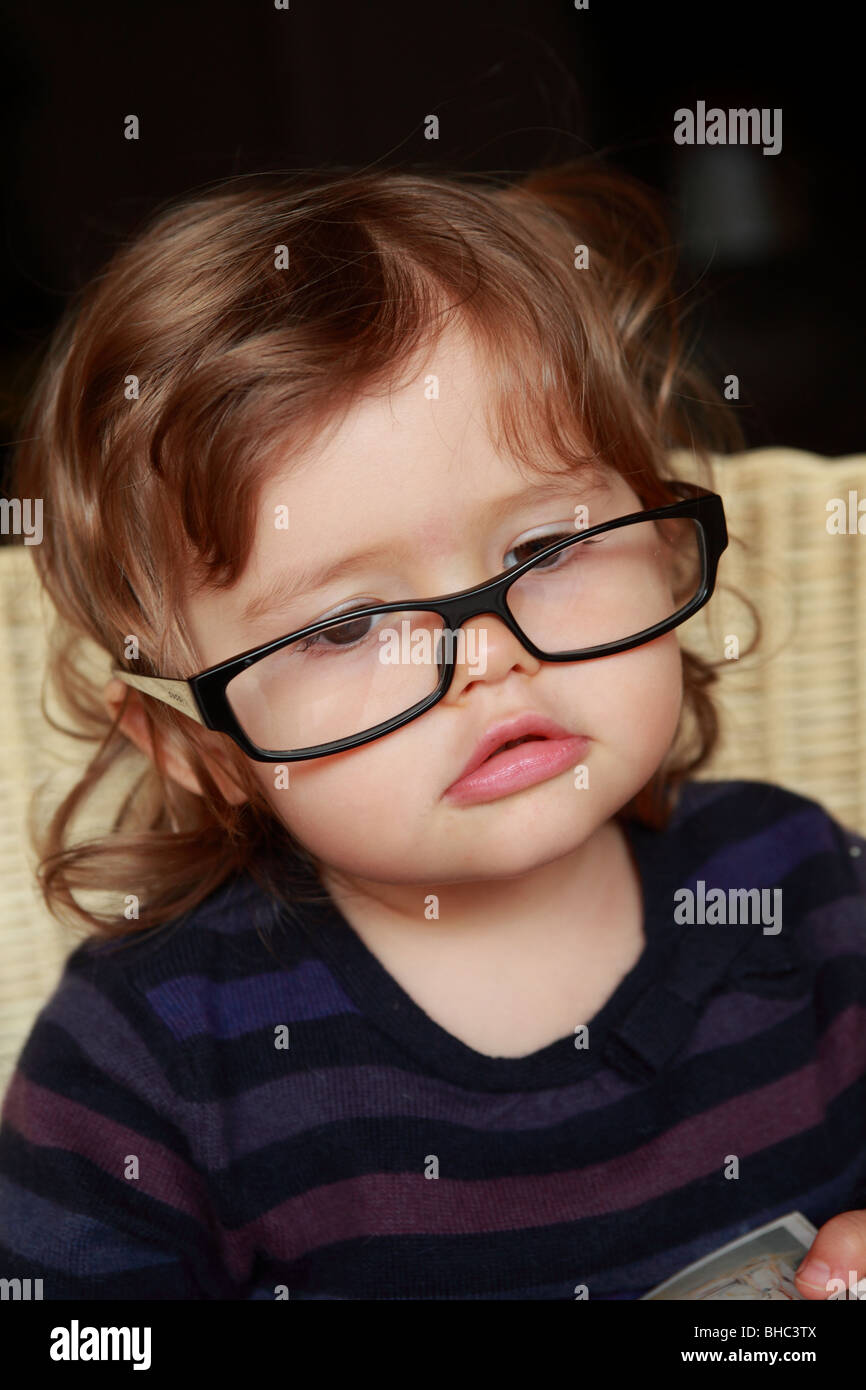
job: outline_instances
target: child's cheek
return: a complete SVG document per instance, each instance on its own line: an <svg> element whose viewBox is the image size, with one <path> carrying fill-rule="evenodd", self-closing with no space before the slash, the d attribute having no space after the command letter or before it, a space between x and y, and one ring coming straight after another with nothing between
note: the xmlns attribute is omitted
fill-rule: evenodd
<svg viewBox="0 0 866 1390"><path fill-rule="evenodd" d="M672 632L645 646L600 661L597 667L606 667L605 678L593 691L594 734L616 765L627 763L632 779L640 786L653 775L668 753L677 733L683 706L683 677L681 652L676 633Z"/></svg>
<svg viewBox="0 0 866 1390"><path fill-rule="evenodd" d="M432 776L430 765L423 769L407 759L405 747L381 740L322 759L279 765L258 764L255 774L276 817L314 853L328 862L331 855L343 858L353 842L357 844L388 838L395 823L410 815L413 795L420 804L423 797L423 778Z"/></svg>
<svg viewBox="0 0 866 1390"><path fill-rule="evenodd" d="M683 699L683 676L681 650L674 631L643 646L584 664L564 665L557 693L564 707L556 718L569 717L571 726L612 748L643 743L655 746L660 739L673 737L680 715Z"/></svg>

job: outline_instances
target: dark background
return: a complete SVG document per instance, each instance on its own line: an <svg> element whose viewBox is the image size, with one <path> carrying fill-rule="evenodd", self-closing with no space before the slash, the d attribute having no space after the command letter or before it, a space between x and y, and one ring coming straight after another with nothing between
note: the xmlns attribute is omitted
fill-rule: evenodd
<svg viewBox="0 0 866 1390"><path fill-rule="evenodd" d="M576 11L572 0L436 0L435 4L292 0L288 11L275 10L272 0L150 0L146 7L94 2L83 7L15 0L2 17L3 252L0 269L3 309L0 351L0 467L5 469L22 402L53 325L69 295L155 207L172 196L234 173L335 164L398 164L515 173L594 149L666 194L705 361L719 383L731 371L740 378L739 416L749 447L782 443L834 456L866 449L862 396L864 288L860 42L841 5L808 6L590 1L589 10ZM709 106L783 108L783 151L764 157L759 146L676 146L673 111L701 99ZM123 139L123 117L133 111L141 120L140 140ZM424 140L426 114L440 117L440 140Z"/></svg>

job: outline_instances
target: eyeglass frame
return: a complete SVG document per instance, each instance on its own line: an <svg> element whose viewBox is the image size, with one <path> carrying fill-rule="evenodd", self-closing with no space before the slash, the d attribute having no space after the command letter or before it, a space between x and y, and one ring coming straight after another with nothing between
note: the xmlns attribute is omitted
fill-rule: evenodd
<svg viewBox="0 0 866 1390"><path fill-rule="evenodd" d="M347 621L388 612L430 611L443 619L448 630L456 633L466 621L488 613L498 617L531 655L541 661L560 662L588 660L625 651L652 641L686 621L705 605L714 592L718 563L729 541L721 495L680 479L668 479L663 483L668 490L685 494L686 500L648 510L629 513L559 540L527 560L476 586L424 600L396 601L351 610L318 621L211 666L185 679L140 675L112 666L111 674L125 683L174 707L209 730L227 734L253 761L280 763L311 760L372 742L420 717L443 698L452 684L457 661L451 651L444 657L438 688L404 713L356 735L303 749L278 752L262 749L248 737L233 712L226 693L229 683L242 671L293 642ZM547 655L524 634L506 604L506 594L517 579L553 555L590 537L637 522L679 518L690 518L698 523L703 563L703 583L693 599L674 615L628 638L570 652Z"/></svg>

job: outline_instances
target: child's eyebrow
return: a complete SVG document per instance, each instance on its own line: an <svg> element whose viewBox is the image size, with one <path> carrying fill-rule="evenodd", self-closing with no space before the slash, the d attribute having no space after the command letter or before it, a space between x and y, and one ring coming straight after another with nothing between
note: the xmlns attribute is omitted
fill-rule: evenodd
<svg viewBox="0 0 866 1390"><path fill-rule="evenodd" d="M393 552L393 544L386 543L370 547L317 568L308 567L293 574L279 573L267 589L249 601L241 612L241 621L246 624L265 618L291 601L297 601L316 592L335 580L347 577L362 570L377 558ZM550 497L565 498L566 494L575 495L578 480L574 472L534 483L520 492L497 500L484 508L488 519L498 521L530 502ZM610 484L604 476L593 474L590 482L580 478L580 496L610 491Z"/></svg>

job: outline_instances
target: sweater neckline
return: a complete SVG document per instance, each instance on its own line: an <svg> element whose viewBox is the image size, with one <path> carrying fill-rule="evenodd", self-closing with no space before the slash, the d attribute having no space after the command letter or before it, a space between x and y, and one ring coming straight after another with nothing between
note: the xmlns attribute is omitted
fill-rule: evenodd
<svg viewBox="0 0 866 1390"><path fill-rule="evenodd" d="M337 975L344 990L362 1014L412 1056L420 1069L456 1084L480 1090L499 1091L533 1090L584 1078L605 1064L635 1079L635 1037L632 1029L625 1054L616 1033L649 1002L656 981L664 975L664 962L693 939L673 922L673 896L691 865L683 844L682 797L665 829L660 831L633 820L620 820L639 872L643 905L644 947L638 959L588 1023L589 1047L577 1047L572 1034L521 1057L490 1056L473 1049L429 1016L379 961L331 899L311 905L306 924L313 947ZM645 1034L652 1009L644 1007L641 1030Z"/></svg>

